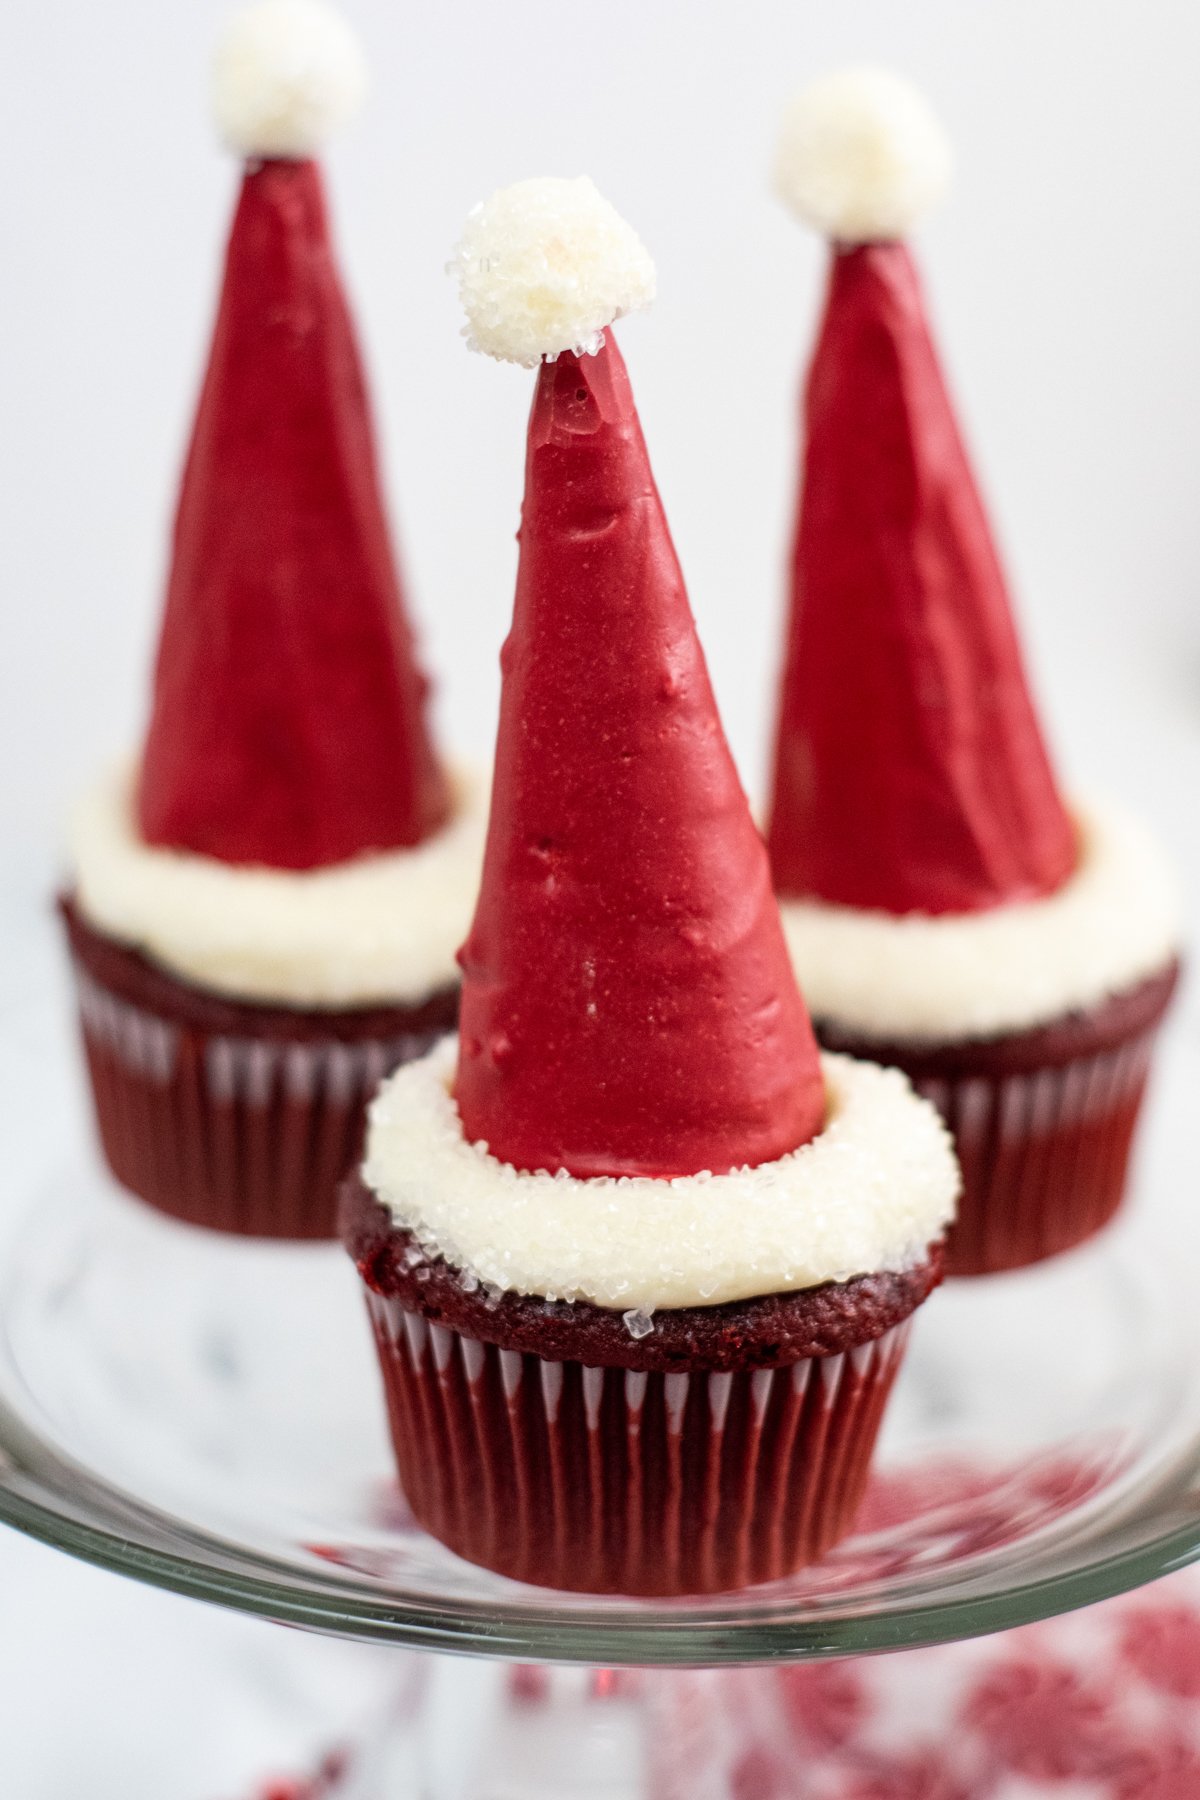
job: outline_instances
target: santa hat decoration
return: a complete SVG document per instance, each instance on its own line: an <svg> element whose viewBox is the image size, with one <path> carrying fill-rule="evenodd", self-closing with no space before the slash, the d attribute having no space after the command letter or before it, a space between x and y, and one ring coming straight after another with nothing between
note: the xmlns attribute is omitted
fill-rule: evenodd
<svg viewBox="0 0 1200 1800"><path fill-rule="evenodd" d="M364 83L360 52L346 25L319 0L264 0L234 20L217 56L215 96L218 126L247 162L228 249L217 321L177 511L168 592L138 796L140 829L148 842L234 862L300 870L420 842L446 818L449 795L426 726L426 682L415 659L383 509L372 431L357 343L330 245L321 180L312 156L328 131L354 108Z"/></svg>
<svg viewBox="0 0 1200 1800"><path fill-rule="evenodd" d="M791 567L791 616L777 738L768 845L781 893L899 914L971 911L1051 892L1076 863L1076 836L1057 789L1028 689L1002 572L931 339L917 274L902 235L944 191L951 163L947 142L920 95L895 75L859 69L820 80L799 97L785 125L776 166L777 190L794 210L833 239L828 297L806 390L804 479Z"/></svg>
<svg viewBox="0 0 1200 1800"><path fill-rule="evenodd" d="M588 181L530 181L499 193L472 215L456 259L473 346L539 369L529 431L514 622L502 656L503 690L489 833L479 906L465 949L457 1097L465 1134L518 1168L667 1177L769 1161L807 1141L822 1127L825 1094L810 1025L789 968L765 857L726 745L623 362L606 327L653 296L653 269L638 239Z"/></svg>

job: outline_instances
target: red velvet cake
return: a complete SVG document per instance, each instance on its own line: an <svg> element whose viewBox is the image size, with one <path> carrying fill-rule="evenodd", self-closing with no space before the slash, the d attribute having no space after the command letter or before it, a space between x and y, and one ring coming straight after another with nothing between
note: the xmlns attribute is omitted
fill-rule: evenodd
<svg viewBox="0 0 1200 1800"><path fill-rule="evenodd" d="M456 1023L458 986L446 985L420 1005L367 1007L328 1012L234 1001L174 977L141 953L90 927L72 900L60 901L72 951L85 1050L102 1147L110 1168L125 1187L187 1222L245 1235L317 1239L332 1235L331 1197L361 1151L365 1100L392 1068L425 1052Z"/></svg>
<svg viewBox="0 0 1200 1800"><path fill-rule="evenodd" d="M427 683L418 662L386 524L360 354L333 253L315 147L357 100L363 74L356 40L322 0L266 0L234 19L217 56L216 115L227 140L245 159L213 338L179 496L149 727L139 761L101 780L78 809L72 883L64 902L101 1141L116 1177L152 1205L191 1223L248 1233L306 1238L332 1234L337 1182L358 1154L365 1099L395 1062L422 1051L455 1020L457 979L453 953L470 917L482 851L483 797L444 771L427 730Z"/></svg>
<svg viewBox="0 0 1200 1800"><path fill-rule="evenodd" d="M828 290L803 402L804 469L791 562L790 604L767 839L789 945L823 1044L901 1066L954 1128L965 1185L948 1250L948 1270L966 1275L1020 1266L1074 1245L1103 1225L1119 1205L1152 1045L1177 977L1177 911L1172 876L1150 835L1112 806L1064 802L1047 752L1021 658L1007 587L939 365L905 232L944 187L951 157L939 125L909 85L881 71L852 70L817 81L796 100L781 138L776 179L784 201L833 240Z"/></svg>
<svg viewBox="0 0 1200 1800"><path fill-rule="evenodd" d="M441 1259L428 1259L362 1182L351 1179L343 1212L344 1236L369 1289L369 1307L384 1369L389 1419L407 1499L417 1517L462 1556L521 1580L577 1591L674 1595L734 1589L779 1577L815 1560L851 1526L866 1484L872 1451L914 1310L943 1278L940 1245L917 1267L727 1305L680 1308L656 1314L653 1334L636 1339L619 1312L578 1301L553 1304L508 1294L497 1306Z"/></svg>
<svg viewBox="0 0 1200 1800"><path fill-rule="evenodd" d="M464 950L460 1033L389 1078L371 1107L364 1169L346 1184L342 1230L366 1286L402 1486L421 1524L465 1557L522 1580L583 1591L667 1594L723 1590L788 1574L850 1529L912 1313L941 1278L940 1247L959 1179L944 1126L898 1072L819 1053L789 964L766 858L726 745L623 362L608 327L651 297L654 274L640 242L588 182L537 181L501 191L472 215L456 261L474 347L539 368L529 433L514 620L502 657L503 691L482 891Z"/></svg>

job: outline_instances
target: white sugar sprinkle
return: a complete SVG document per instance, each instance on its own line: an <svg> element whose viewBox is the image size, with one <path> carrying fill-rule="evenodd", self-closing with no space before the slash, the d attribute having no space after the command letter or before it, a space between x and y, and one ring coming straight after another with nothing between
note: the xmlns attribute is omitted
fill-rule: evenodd
<svg viewBox="0 0 1200 1800"><path fill-rule="evenodd" d="M365 61L356 36L344 18L323 0L259 0L232 17L219 42L213 69L213 106L218 128L226 143L247 157L309 157L321 148L331 133L358 109L366 84Z"/></svg>
<svg viewBox="0 0 1200 1800"><path fill-rule="evenodd" d="M959 1180L949 1138L938 1116L899 1073L831 1054L821 1058L829 1102L826 1126L813 1142L769 1164L703 1179L575 1178L511 1170L465 1139L451 1092L457 1043L448 1037L428 1057L397 1070L371 1104L364 1178L402 1227L411 1230L428 1251L477 1276L488 1290L585 1300L627 1314L648 1314L659 1308L718 1303L916 1264L953 1215Z"/></svg>
<svg viewBox="0 0 1200 1800"><path fill-rule="evenodd" d="M947 136L920 92L904 78L885 69L851 68L830 73L811 83L795 98L784 119L776 152L775 185L780 197L802 218L843 243L898 239L941 200L949 184L953 158Z"/></svg>
<svg viewBox="0 0 1200 1800"><path fill-rule="evenodd" d="M328 867L296 871L223 863L214 858L148 845L138 831L134 801L137 770L125 763L106 772L76 807L71 846L81 909L91 923L204 987L245 999L334 1008L421 999L458 977L455 953L469 927L486 835L487 783L466 773L454 776L455 813L447 823L418 847L367 854Z"/></svg>
<svg viewBox="0 0 1200 1800"><path fill-rule="evenodd" d="M1079 866L1062 887L1047 897L968 914L902 915L785 898L781 906L784 930L802 990L815 1017L882 1039L890 1035L927 1040L988 1036L1041 1024L1130 987L1166 967L1180 940L1181 901L1173 869L1153 836L1138 820L1113 805L1091 802L1074 807L1080 842Z"/></svg>
<svg viewBox="0 0 1200 1800"><path fill-rule="evenodd" d="M633 230L586 177L570 180L548 178L523 181L497 192L471 212L448 270L457 278L467 322L465 333L469 346L496 358L531 367L566 350L592 355L602 346L604 329L620 317L651 304L656 286L653 262Z"/></svg>

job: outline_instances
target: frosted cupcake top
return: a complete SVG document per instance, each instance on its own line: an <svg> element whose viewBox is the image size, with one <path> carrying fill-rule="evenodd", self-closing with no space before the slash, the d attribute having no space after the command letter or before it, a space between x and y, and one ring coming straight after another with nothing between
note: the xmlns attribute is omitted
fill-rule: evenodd
<svg viewBox="0 0 1200 1800"><path fill-rule="evenodd" d="M457 979L456 950L468 930L477 890L487 814L485 785L478 779L458 776L451 821L417 847L365 855L323 869L291 871L224 863L209 857L148 846L137 831L133 806L134 772L127 766L111 771L89 791L76 811L71 841L79 907L90 924L148 955L173 973L219 994L242 1000L320 1008L417 1003Z"/></svg>
<svg viewBox="0 0 1200 1800"><path fill-rule="evenodd" d="M669 1179L598 1177L519 1171L466 1140L452 1095L456 1040L448 1037L426 1057L399 1070L383 1085L370 1110L363 1180L428 1255L441 1255L471 1281L550 1300L584 1300L609 1309L634 1312L722 1303L917 1266L952 1218L960 1177L948 1134L933 1107L916 1096L902 1073L828 1053L821 1058L829 1105L824 1128L814 1140L785 1156L755 1168Z"/></svg>
<svg viewBox="0 0 1200 1800"><path fill-rule="evenodd" d="M1038 1026L1127 990L1167 967L1180 941L1180 895L1171 866L1151 832L1119 807L1092 803L1075 808L1080 847L1077 867L1062 886L1049 896L972 913L904 916L807 900L781 900L781 912L794 966L815 1018L870 1037L935 1042L946 1039L983 1038Z"/></svg>

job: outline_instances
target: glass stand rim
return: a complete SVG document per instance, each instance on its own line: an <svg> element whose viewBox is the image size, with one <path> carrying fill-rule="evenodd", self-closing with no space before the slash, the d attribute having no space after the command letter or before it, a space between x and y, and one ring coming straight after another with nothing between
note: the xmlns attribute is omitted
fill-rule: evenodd
<svg viewBox="0 0 1200 1800"><path fill-rule="evenodd" d="M537 1661L698 1667L862 1654L983 1635L1112 1597L1200 1559L1200 1317L1193 1273L1200 1268L1200 1210L1187 1203L1195 1164L1194 1096L1200 1089L1200 1041L1183 1015L1165 1030L1142 1133L1133 1197L1119 1223L1088 1246L1022 1274L947 1284L921 1311L885 1424L870 1520L823 1563L787 1582L716 1598L647 1603L522 1587L461 1562L417 1530L397 1494L358 1280L341 1247L250 1244L169 1222L115 1188L84 1141L51 989L0 1022L0 1046L29 1085L10 1148L11 1211L0 1235L0 1521L78 1558L158 1587L327 1634L426 1650Z"/></svg>
<svg viewBox="0 0 1200 1800"><path fill-rule="evenodd" d="M349 1609L341 1590L272 1580L265 1562L257 1574L151 1544L54 1510L11 1485L23 1472L12 1463L0 1473L0 1522L82 1561L169 1591L288 1625L411 1650L567 1664L696 1668L824 1659L943 1644L1003 1631L1115 1597L1200 1561L1200 1520L1090 1568L1046 1576L990 1595L949 1596L941 1603L898 1608L885 1618L815 1622L775 1619L748 1594L738 1595L738 1613L705 1624L659 1611L631 1611L627 1618L588 1611L586 1600L569 1614L558 1608L523 1607L518 1615L485 1606L442 1611L433 1607L398 1610L394 1601L365 1594ZM8 1444L8 1419L0 1414L0 1441ZM182 1528L180 1542L204 1543ZM211 1545L221 1557L229 1555L225 1546Z"/></svg>

